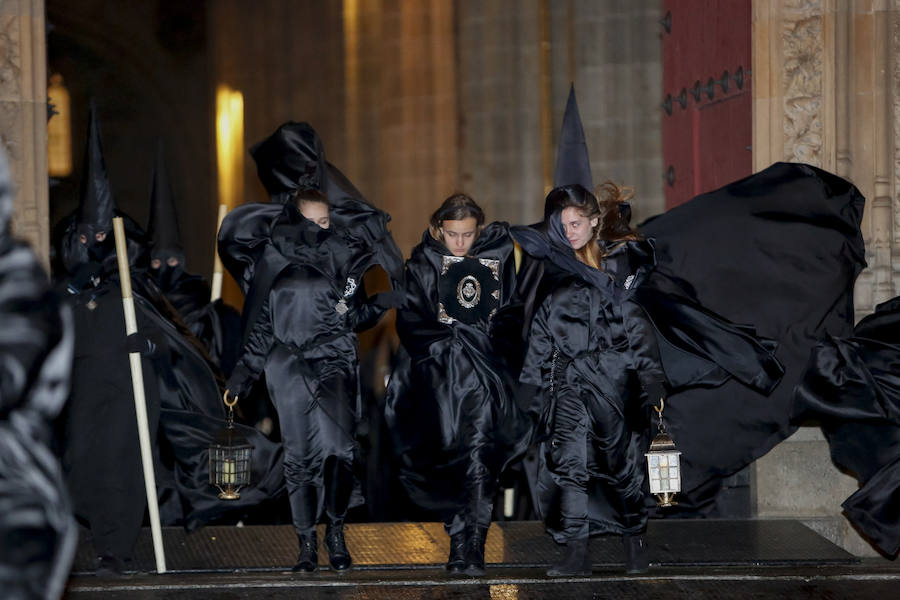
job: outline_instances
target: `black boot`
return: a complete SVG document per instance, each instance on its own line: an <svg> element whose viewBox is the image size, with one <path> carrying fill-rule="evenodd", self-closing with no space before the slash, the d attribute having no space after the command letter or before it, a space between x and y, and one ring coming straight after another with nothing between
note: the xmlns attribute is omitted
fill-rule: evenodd
<svg viewBox="0 0 900 600"><path fill-rule="evenodd" d="M460 574L464 572L466 568L466 535L465 531L460 531L450 537L450 551L448 560L446 566L446 570L452 574Z"/></svg>
<svg viewBox="0 0 900 600"><path fill-rule="evenodd" d="M318 568L317 543L317 536L314 529L310 534L298 534L299 548L299 553L297 561L291 571L302 573L314 573Z"/></svg>
<svg viewBox="0 0 900 600"><path fill-rule="evenodd" d="M343 521L326 525L325 544L329 554L329 561L332 569L338 572L342 572L348 570L352 565L352 560L344 538L343 525Z"/></svg>
<svg viewBox="0 0 900 600"><path fill-rule="evenodd" d="M550 577L575 576L590 576L592 566L588 550L588 538L581 538L568 541L566 545L565 552L561 561L555 564L545 572Z"/></svg>
<svg viewBox="0 0 900 600"><path fill-rule="evenodd" d="M637 574L647 572L649 567L648 548L644 535L623 535L623 543L625 554L625 570L627 574Z"/></svg>
<svg viewBox="0 0 900 600"><path fill-rule="evenodd" d="M485 544L488 528L481 526L475 526L471 528L467 528L469 536L465 543L465 574L474 577L479 577L485 575Z"/></svg>

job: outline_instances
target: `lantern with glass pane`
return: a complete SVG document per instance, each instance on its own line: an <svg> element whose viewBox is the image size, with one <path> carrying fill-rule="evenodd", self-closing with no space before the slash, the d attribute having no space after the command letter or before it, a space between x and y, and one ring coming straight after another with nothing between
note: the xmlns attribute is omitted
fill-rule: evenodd
<svg viewBox="0 0 900 600"><path fill-rule="evenodd" d="M209 483L219 490L218 498L225 500L235 500L240 498L239 490L250 484L250 461L252 446L233 426L233 408L239 399L235 396L230 398L227 389L224 396L224 401L228 409L227 426L217 434L209 448Z"/></svg>
<svg viewBox="0 0 900 600"><path fill-rule="evenodd" d="M663 420L664 400L660 397L660 405L653 408L658 414L658 433L653 440L648 451L645 455L648 463L648 476L651 493L657 496L658 506L665 507L677 504L673 499L676 493L681 492L681 471L680 458L681 452L677 450L673 440L666 430L666 426Z"/></svg>

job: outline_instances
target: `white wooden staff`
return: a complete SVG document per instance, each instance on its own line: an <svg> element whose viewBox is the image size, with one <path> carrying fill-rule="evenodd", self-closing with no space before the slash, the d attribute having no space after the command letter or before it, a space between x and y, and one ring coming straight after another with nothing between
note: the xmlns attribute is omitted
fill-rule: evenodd
<svg viewBox="0 0 900 600"><path fill-rule="evenodd" d="M157 572L161 574L166 572L165 559L161 531L156 487L142 372L141 356L139 352L130 352L129 356L142 462ZM134 305L127 252L126 240L122 217L113 218L113 224L125 320L126 335L137 333L136 315Z"/></svg>
<svg viewBox="0 0 900 600"><path fill-rule="evenodd" d="M221 297L223 281L223 265L219 256L217 242L214 254L214 268L211 287L211 293L210 302L214 302ZM216 233L216 240L222 223L228 211L227 204L220 204L219 206Z"/></svg>

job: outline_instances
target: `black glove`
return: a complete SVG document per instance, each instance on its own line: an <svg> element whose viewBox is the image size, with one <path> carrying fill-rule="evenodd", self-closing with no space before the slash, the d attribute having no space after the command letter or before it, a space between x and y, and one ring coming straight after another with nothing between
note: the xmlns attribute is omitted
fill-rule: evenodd
<svg viewBox="0 0 900 600"><path fill-rule="evenodd" d="M126 339L125 345L127 352L132 353L137 352L144 356L151 356L157 351L157 345L151 340L140 333L136 332L127 336Z"/></svg>
<svg viewBox="0 0 900 600"><path fill-rule="evenodd" d="M648 397L649 403L654 406L659 406L660 402L660 398L664 400L667 396L667 392L665 387L662 382L658 381L643 382L643 387Z"/></svg>
<svg viewBox="0 0 900 600"><path fill-rule="evenodd" d="M226 387L231 396L241 399L249 395L253 385L253 380L249 371L243 364L237 364L233 370L231 375L228 379Z"/></svg>

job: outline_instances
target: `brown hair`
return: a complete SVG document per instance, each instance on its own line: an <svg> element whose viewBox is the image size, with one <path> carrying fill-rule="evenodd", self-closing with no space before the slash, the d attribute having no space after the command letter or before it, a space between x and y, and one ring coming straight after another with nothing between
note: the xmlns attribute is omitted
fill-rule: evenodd
<svg viewBox="0 0 900 600"><path fill-rule="evenodd" d="M643 237L630 226L630 206L629 202L635 195L634 188L627 186L619 186L611 181L607 181L597 187L596 191L600 212L600 219L597 236L600 240L610 242L639 240Z"/></svg>
<svg viewBox="0 0 900 600"><path fill-rule="evenodd" d="M447 198L436 211L432 214L429 224L429 231L433 238L443 242L443 235L440 231L444 221L449 220L463 220L467 218L475 218L478 231L483 226L485 219L484 212L474 200L468 195L461 193L456 193Z"/></svg>
<svg viewBox="0 0 900 600"><path fill-rule="evenodd" d="M330 206L327 196L319 190L311 188L297 189L293 194L293 204L299 209L301 209L304 203L321 203Z"/></svg>

